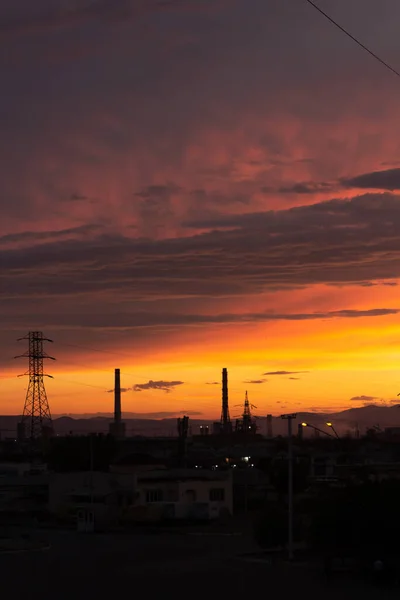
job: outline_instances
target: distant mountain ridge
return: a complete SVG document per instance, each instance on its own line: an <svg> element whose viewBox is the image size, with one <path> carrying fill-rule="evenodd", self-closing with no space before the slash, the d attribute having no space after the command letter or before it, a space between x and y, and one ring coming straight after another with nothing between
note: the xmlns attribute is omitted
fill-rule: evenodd
<svg viewBox="0 0 400 600"><path fill-rule="evenodd" d="M357 428L362 435L369 428L377 426L383 429L387 427L400 426L400 404L385 406L371 404L366 406L350 408L336 413L306 412L297 413L296 425L302 421L328 431L326 422L332 422L338 433L342 435L348 432L354 432ZM107 433L109 424L113 419L113 413L99 413L87 414L72 414L54 415L53 419L55 431L58 435L96 433ZM176 423L177 417L158 418L151 418L147 415L127 412L122 415L126 425L127 435L168 436L176 435L177 430ZM0 435L4 438L16 436L17 424L22 417L17 415L5 415L0 417ZM284 435L287 430L287 423L278 416L274 416L272 424L273 428L273 435ZM193 434L198 433L200 425L211 425L215 421L207 419L199 419L197 415L196 418L190 418L190 426ZM266 417L258 418L259 432L266 434Z"/></svg>

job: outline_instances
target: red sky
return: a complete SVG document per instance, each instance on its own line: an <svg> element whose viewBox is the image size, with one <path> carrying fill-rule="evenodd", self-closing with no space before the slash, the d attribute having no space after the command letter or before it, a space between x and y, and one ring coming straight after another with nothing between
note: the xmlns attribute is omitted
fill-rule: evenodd
<svg viewBox="0 0 400 600"><path fill-rule="evenodd" d="M219 417L221 368L229 369L231 404L241 404L246 388L259 413L346 408L368 402L393 402L400 388L399 363L400 303L397 296L400 273L400 87L397 79L301 0L244 0L120 1L4 0L0 9L0 66L2 74L0 161L1 180L0 411L5 414L21 413L27 381L16 377L27 365L12 358L26 349L15 341L30 330L41 330L55 342L49 350L58 360L47 366L56 379L46 382L52 413L111 411L113 367L121 367L124 410L146 414L197 414L206 418ZM318 4L396 68L400 69L399 2L388 0L320 0Z"/></svg>

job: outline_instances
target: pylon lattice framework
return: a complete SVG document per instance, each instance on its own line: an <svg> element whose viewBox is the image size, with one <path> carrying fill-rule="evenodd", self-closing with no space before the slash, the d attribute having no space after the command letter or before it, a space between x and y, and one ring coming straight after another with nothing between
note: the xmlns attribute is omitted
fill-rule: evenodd
<svg viewBox="0 0 400 600"><path fill-rule="evenodd" d="M44 384L44 377L53 377L43 372L43 363L44 359L56 360L44 351L43 346L44 341L51 342L53 341L44 337L42 332L36 331L27 333L29 334L17 341L28 340L28 351L15 358L28 358L29 362L29 370L23 375L29 375L29 383L26 395L22 419L21 423L25 432L31 440L42 437L44 427L48 428L52 428L52 421L50 409Z"/></svg>

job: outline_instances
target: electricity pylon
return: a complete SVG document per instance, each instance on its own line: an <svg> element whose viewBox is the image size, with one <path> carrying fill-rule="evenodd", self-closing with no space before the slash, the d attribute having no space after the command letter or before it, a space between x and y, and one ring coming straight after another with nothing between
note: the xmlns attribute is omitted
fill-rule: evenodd
<svg viewBox="0 0 400 600"><path fill-rule="evenodd" d="M29 370L23 375L29 375L29 383L27 391L21 423L21 427L24 435L32 441L36 440L42 437L44 433L52 431L52 421L50 409L44 384L44 377L53 377L43 372L43 363L44 359L56 360L44 351L43 346L43 341L52 342L52 340L45 338L42 332L34 331L17 341L28 340L29 345L27 352L14 358L28 358L29 362Z"/></svg>

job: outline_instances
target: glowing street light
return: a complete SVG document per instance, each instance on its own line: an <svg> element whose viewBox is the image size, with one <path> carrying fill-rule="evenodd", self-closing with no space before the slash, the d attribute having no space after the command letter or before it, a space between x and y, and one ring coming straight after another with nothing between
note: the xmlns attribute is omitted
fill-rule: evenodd
<svg viewBox="0 0 400 600"><path fill-rule="evenodd" d="M304 422L301 423L302 427L309 427L315 430L328 436L329 437L335 437L331 434L311 424Z"/></svg>
<svg viewBox="0 0 400 600"><path fill-rule="evenodd" d="M326 422L326 425L331 428L337 438L339 439L339 436L337 432L332 423L333 422Z"/></svg>

